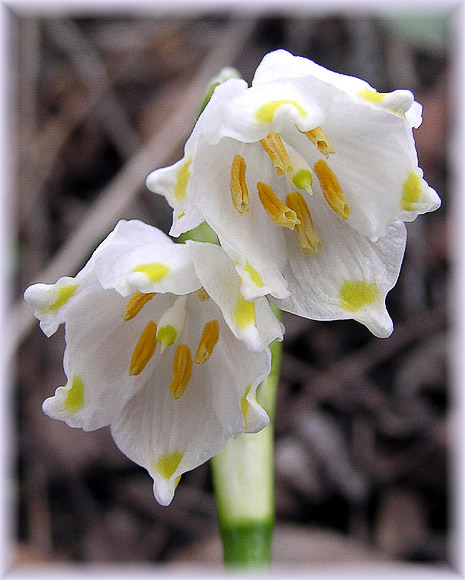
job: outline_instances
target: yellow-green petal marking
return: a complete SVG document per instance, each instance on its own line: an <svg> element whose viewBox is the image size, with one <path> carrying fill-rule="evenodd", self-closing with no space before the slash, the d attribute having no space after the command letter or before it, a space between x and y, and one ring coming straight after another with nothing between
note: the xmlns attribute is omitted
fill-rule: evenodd
<svg viewBox="0 0 465 580"><path fill-rule="evenodd" d="M381 103L384 100L388 93L380 93L373 89L367 88L363 88L358 93L360 97L369 102L377 104Z"/></svg>
<svg viewBox="0 0 465 580"><path fill-rule="evenodd" d="M307 113L296 101L290 100L274 100L276 101L271 101L261 106L255 113L255 117L258 122L263 124L272 123L274 116L276 112L280 107L284 105L289 104L293 105L299 112L301 117L305 118Z"/></svg>
<svg viewBox="0 0 465 580"><path fill-rule="evenodd" d="M147 264L142 264L133 268L132 272L139 272L144 274L148 277L151 282L158 282L162 280L166 276L170 270L169 266L161 263L145 263Z"/></svg>
<svg viewBox="0 0 465 580"><path fill-rule="evenodd" d="M177 201L179 202L185 199L187 192L187 188L188 182L191 176L190 167L192 160L188 159L181 167L178 172L176 180L174 187L174 195Z"/></svg>
<svg viewBox="0 0 465 580"><path fill-rule="evenodd" d="M245 300L242 296L239 296L234 313L235 321L239 329L243 329L252 324L255 324L255 306L253 302Z"/></svg>
<svg viewBox="0 0 465 580"><path fill-rule="evenodd" d="M156 469L161 476L166 480L170 479L175 472L179 465L183 457L183 453L176 451L175 452L166 454L159 457L156 463Z"/></svg>
<svg viewBox="0 0 465 580"><path fill-rule="evenodd" d="M247 261L244 267L244 272L247 272L249 275L251 280L257 287L262 288L264 284L261 276L257 270Z"/></svg>
<svg viewBox="0 0 465 580"><path fill-rule="evenodd" d="M411 211L415 210L415 206L420 200L422 186L421 179L413 170L403 184L402 192L401 205L402 209L407 211Z"/></svg>
<svg viewBox="0 0 465 580"><path fill-rule="evenodd" d="M73 378L72 385L67 394L64 402L65 410L72 414L73 414L80 410L84 404L84 384L81 378L77 374Z"/></svg>
<svg viewBox="0 0 465 580"><path fill-rule="evenodd" d="M375 302L379 297L379 291L376 284L363 281L350 281L346 280L342 285L339 292L339 304L342 309L348 312L355 312Z"/></svg>
<svg viewBox="0 0 465 580"><path fill-rule="evenodd" d="M71 297L75 294L78 284L65 284L53 290L57 297L54 303L48 306L45 310L51 311L55 311L59 309L66 304Z"/></svg>

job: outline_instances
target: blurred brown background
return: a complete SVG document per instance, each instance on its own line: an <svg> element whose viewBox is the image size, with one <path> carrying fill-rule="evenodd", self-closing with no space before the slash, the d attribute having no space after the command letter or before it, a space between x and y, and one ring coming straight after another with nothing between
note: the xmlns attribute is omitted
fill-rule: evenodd
<svg viewBox="0 0 465 580"><path fill-rule="evenodd" d="M55 16L9 15L15 158L14 225L14 335L18 348L13 383L15 498L12 517L16 559L28 562L127 562L220 561L216 517L208 464L184 476L171 506L163 509L153 500L151 478L116 449L107 430L85 433L49 419L41 412L41 402L65 381L62 367L63 331L46 340L20 296L32 281L53 282L61 275L74 275L120 218L139 218L168 232L172 213L164 199L145 190L144 179L149 170L179 160L208 79L226 65L234 65L249 82L264 53L282 47L334 70L364 78L380 91L409 87L424 107L424 123L415 134L424 176L443 198L443 208L410 224L408 247L399 283L387 298L396 329L389 339L379 340L353 321L321 323L285 315L286 335L276 424L276 474L277 528L274 558L292 562L377 561L443 562L448 559L450 487L450 388L447 377L448 331L447 310L449 256L447 236L451 187L446 145L450 108L451 42L448 11L383 17L357 13L259 12L243 17L226 12L167 16L131 15L129 6L126 14Z"/></svg>

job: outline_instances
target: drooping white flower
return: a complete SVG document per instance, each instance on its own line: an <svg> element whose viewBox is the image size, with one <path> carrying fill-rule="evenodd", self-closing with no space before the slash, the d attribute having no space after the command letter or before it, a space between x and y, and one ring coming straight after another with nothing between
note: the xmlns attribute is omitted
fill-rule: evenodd
<svg viewBox="0 0 465 580"><path fill-rule="evenodd" d="M266 55L257 70L251 88L243 80L231 79L217 87L186 144L184 158L173 166L153 171L147 178L148 188L165 196L173 209L172 235L178 235L205 220L218 235L221 245L234 261L242 281L241 292L248 299L269 294L282 309L310 318L324 320L354 318L366 325L376 336L389 336L393 325L385 306L385 295L396 283L405 248L406 234L404 223L440 206L440 198L424 180L418 163L412 129L421 124L421 107L407 90L379 93L364 81L329 71L308 60L280 50Z"/></svg>
<svg viewBox="0 0 465 580"><path fill-rule="evenodd" d="M249 303L240 292L240 280L230 259L219 246L198 243L176 244L157 229L137 221L121 221L94 253L85 268L74 278L63 278L53 285L37 284L27 289L25 295L49 336L61 323L65 323L66 341L64 364L67 382L43 403L43 410L53 418L62 420L71 426L91 430L109 425L116 444L128 457L148 470L154 481L154 495L165 506L171 502L179 477L221 451L229 438L243 432L256 432L268 424L268 416L256 401L256 388L269 373L271 357L268 345L273 339L282 339L282 327L264 298ZM197 274L194 267L196 263L209 264Z"/></svg>

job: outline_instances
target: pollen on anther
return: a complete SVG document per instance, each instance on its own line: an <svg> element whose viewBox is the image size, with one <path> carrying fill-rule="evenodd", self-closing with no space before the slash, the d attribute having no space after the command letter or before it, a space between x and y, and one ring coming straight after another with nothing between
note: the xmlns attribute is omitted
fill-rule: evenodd
<svg viewBox="0 0 465 580"><path fill-rule="evenodd" d="M299 239L301 250L304 255L311 255L321 251L321 242L313 224L313 220L307 204L302 195L298 192L290 192L286 198L287 205L295 211L301 223L295 226Z"/></svg>
<svg viewBox="0 0 465 580"><path fill-rule="evenodd" d="M143 293L137 290L131 297L122 315L123 320L128 321L132 319L137 315L147 302L149 302L155 295L155 293Z"/></svg>
<svg viewBox="0 0 465 580"><path fill-rule="evenodd" d="M277 177L281 177L286 173L293 172L293 166L280 135L278 133L271 131L266 138L260 140L260 143L272 161Z"/></svg>
<svg viewBox="0 0 465 580"><path fill-rule="evenodd" d="M341 219L346 220L351 216L352 210L336 176L327 163L323 160L319 160L314 165L314 169L319 181L325 199L329 206Z"/></svg>
<svg viewBox="0 0 465 580"><path fill-rule="evenodd" d="M331 154L335 153L333 146L331 141L325 132L320 127L316 127L315 129L308 131L303 132L308 138L327 159L330 153Z"/></svg>
<svg viewBox="0 0 465 580"><path fill-rule="evenodd" d="M204 364L210 357L219 339L219 324L217 320L213 320L206 323L204 327L194 359L195 364Z"/></svg>
<svg viewBox="0 0 465 580"><path fill-rule="evenodd" d="M298 218L295 211L285 205L281 201L276 195L272 188L263 182L258 182L257 187L259 198L264 208L272 220L276 224L293 230L296 225L300 224L300 220Z"/></svg>
<svg viewBox="0 0 465 580"><path fill-rule="evenodd" d="M204 287L201 287L200 289L196 291L196 293L200 302L202 302L206 301L210 299L210 297Z"/></svg>
<svg viewBox="0 0 465 580"><path fill-rule="evenodd" d="M185 390L191 377L192 369L192 356L189 347L185 344L179 344L176 349L173 365L173 375L170 387L170 393L173 398L178 399L181 397Z"/></svg>
<svg viewBox="0 0 465 580"><path fill-rule="evenodd" d="M156 334L157 330L157 326L154 321L150 321L146 326L137 343L132 355L129 367L129 376L137 376L142 372L155 353L157 342Z"/></svg>
<svg viewBox="0 0 465 580"><path fill-rule="evenodd" d="M233 159L231 167L230 192L233 205L237 211L241 214L249 212L249 195L245 177L246 165L244 158L240 155L236 154Z"/></svg>

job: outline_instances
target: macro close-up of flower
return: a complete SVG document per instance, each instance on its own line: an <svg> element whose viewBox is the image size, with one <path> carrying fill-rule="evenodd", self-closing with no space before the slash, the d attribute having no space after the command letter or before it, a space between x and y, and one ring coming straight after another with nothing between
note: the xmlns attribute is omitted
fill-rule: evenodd
<svg viewBox="0 0 465 580"><path fill-rule="evenodd" d="M122 221L94 253L90 261L75 278L63 278L53 285L37 284L26 291L25 298L32 304L46 334L51 335L62 322L66 328L66 348L63 365L69 382L44 402L43 409L51 418L63 420L72 427L94 430L110 424L116 444L127 456L147 469L154 480L154 493L159 502L166 506L172 500L177 480L186 471L194 468L220 452L229 438L243 432L256 432L268 424L268 415L256 402L255 390L271 371L271 356L267 347L270 342L282 336L281 328L265 298L259 298L256 305L240 296L237 275L218 246L193 242L192 253L197 256L193 262L188 245L176 245L160 231L141 222ZM194 271L194 263L204 264L208 259L208 270L201 283ZM218 296L219 304L214 302L211 295Z"/></svg>
<svg viewBox="0 0 465 580"><path fill-rule="evenodd" d="M452 533L450 474L450 388L448 381L449 218L451 174L447 152L455 149L449 132L449 16L314 14L308 5L300 15L289 8L273 15L257 7L246 17L227 12L163 13L128 15L10 15L15 58L9 57L18 96L15 111L17 226L10 250L16 302L9 310L8 356L15 356L12 422L17 449L12 453L13 507L10 568L30 570L40 561L53 573L63 564L84 577L90 564L111 565L110 574L122 579L135 564L152 574L154 563L173 571L303 572L318 579L341 564L365 564L371 578L382 565L394 572L446 562Z"/></svg>
<svg viewBox="0 0 465 580"><path fill-rule="evenodd" d="M258 67L250 89L244 80L230 79L217 87L186 144L184 158L172 167L156 170L146 179L151 190L164 195L174 210L171 234L177 236L206 220L219 237L221 244L236 263L244 296L250 298L270 294L281 309L317 320L354 318L365 324L377 336L386 337L392 332L392 323L385 307L385 297L397 280L405 248L406 232L402 222L414 220L419 214L437 209L440 204L438 195L424 180L418 164L412 132L421 122L421 108L409 91L401 90L386 94L379 93L364 81L329 71L308 60L281 50L267 55Z"/></svg>

